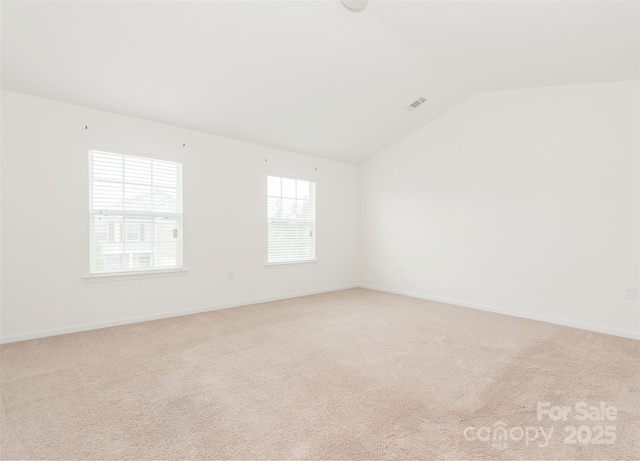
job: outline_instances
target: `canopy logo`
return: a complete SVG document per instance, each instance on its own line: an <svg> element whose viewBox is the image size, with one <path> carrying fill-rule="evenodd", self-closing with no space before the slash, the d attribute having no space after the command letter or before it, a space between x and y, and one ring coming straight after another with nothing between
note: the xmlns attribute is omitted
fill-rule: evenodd
<svg viewBox="0 0 640 461"><path fill-rule="evenodd" d="M617 417L617 408L604 402L593 405L583 402L578 402L573 406L565 406L553 405L549 402L538 402L536 407L537 421L562 422L572 419L584 423L578 426L572 425L564 425L564 443L586 445L613 444L616 440L616 425L602 425L603 422L615 421ZM527 447L536 447L543 448L548 446L556 428L552 426L516 426L508 427L504 421L498 421L492 426L483 426L477 428L473 426L466 427L463 432L464 438L468 441L475 441L491 443L494 449L507 449L511 442L523 443ZM588 425L590 422L600 423L593 425Z"/></svg>
<svg viewBox="0 0 640 461"><path fill-rule="evenodd" d="M463 433L466 440L471 441L477 440L483 442L491 442L494 448L499 449L504 449L508 448L508 442L523 442L528 447L532 444L537 441L537 446L542 448L548 445L554 430L553 426L547 429L543 427L527 426L525 427L515 426L508 428L504 422L498 421L492 426L485 426L477 428L470 426L466 428Z"/></svg>

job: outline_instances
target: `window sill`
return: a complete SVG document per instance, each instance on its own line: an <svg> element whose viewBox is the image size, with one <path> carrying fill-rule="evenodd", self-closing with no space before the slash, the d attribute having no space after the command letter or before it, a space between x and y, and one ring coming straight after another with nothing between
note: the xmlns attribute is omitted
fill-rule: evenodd
<svg viewBox="0 0 640 461"><path fill-rule="evenodd" d="M93 274L84 276L83 280L88 283L128 280L165 277L173 277L186 275L189 271L186 269L173 269L171 270L145 271L143 272L124 272L101 274Z"/></svg>
<svg viewBox="0 0 640 461"><path fill-rule="evenodd" d="M315 260L298 261L286 262L270 263L266 263L265 266L267 268L273 267L288 266L292 266L292 265L296 266L303 265L316 265L319 261L314 259Z"/></svg>

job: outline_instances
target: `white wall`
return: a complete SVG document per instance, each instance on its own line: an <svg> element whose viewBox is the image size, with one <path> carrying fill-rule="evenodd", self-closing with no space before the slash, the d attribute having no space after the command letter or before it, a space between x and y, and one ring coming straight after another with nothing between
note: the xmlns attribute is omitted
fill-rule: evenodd
<svg viewBox="0 0 640 461"><path fill-rule="evenodd" d="M129 320L161 317L178 311L185 312L352 286L358 283L357 244L358 170L355 166L260 146L114 114L2 90L2 317L1 334L4 342L118 323ZM189 272L184 276L90 283L82 279L88 272L88 151L91 146L182 158L184 183L184 263ZM317 264L266 267L266 174L315 179L317 186ZM234 271L235 281L226 280L228 271Z"/></svg>
<svg viewBox="0 0 640 461"><path fill-rule="evenodd" d="M639 229L640 189L638 81L482 93L362 165L357 167L2 90L2 169L1 173L2 251L1 336L7 341L238 304L359 284L627 336L637 336L640 330L639 301L624 299L624 287L638 287L640 260ZM88 205L87 150L90 145L180 158L184 161L185 265L190 271L184 276L87 284L82 278L88 271ZM318 265L266 267L265 174L312 178L318 183ZM234 281L227 281L227 271L235 272ZM361 183L358 209L357 183ZM360 258L356 253L360 236Z"/></svg>
<svg viewBox="0 0 640 461"><path fill-rule="evenodd" d="M360 222L362 282L367 286L622 335L637 337L640 331L638 299L625 299L625 287L637 287L639 279L639 126L638 81L481 93L362 165Z"/></svg>

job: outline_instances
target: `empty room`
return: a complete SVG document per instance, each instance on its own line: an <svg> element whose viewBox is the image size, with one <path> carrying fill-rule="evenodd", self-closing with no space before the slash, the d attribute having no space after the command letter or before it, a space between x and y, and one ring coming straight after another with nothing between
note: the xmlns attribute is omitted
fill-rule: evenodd
<svg viewBox="0 0 640 461"><path fill-rule="evenodd" d="M1 38L0 293L0 460L549 460L639 460L640 454L640 1L378 1L372 0L212 1L0 1Z"/></svg>

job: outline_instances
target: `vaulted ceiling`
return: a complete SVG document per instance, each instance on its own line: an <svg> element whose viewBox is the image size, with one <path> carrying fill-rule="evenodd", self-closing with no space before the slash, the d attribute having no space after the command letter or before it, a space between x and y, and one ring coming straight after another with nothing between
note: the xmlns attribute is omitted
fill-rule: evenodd
<svg viewBox="0 0 640 461"><path fill-rule="evenodd" d="M2 62L2 87L8 89L293 151L354 163L361 163L480 91L639 79L639 2L629 1L372 1L363 13L351 13L336 0L321 1L103 2L46 1L38 2L3 1L1 14ZM422 96L428 101L416 110L408 109L409 104Z"/></svg>

